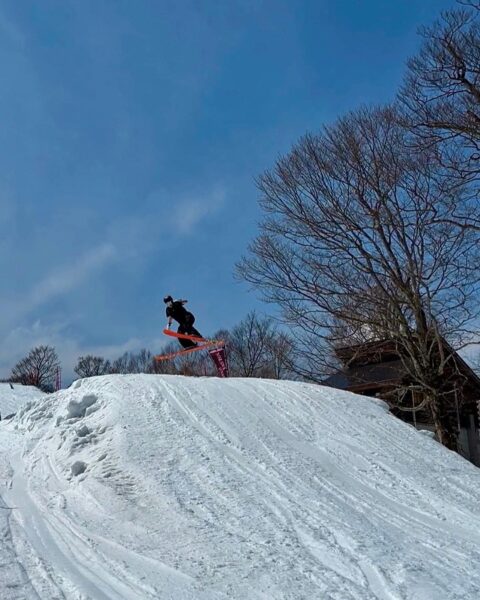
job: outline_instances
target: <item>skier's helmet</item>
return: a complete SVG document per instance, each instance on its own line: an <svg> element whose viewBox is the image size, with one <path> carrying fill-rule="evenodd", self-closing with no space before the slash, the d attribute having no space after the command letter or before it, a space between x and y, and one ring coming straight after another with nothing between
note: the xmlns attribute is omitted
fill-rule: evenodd
<svg viewBox="0 0 480 600"><path fill-rule="evenodd" d="M172 296L168 295L169 296L165 296L163 300L164 300L164 303L173 302L173 300Z"/></svg>

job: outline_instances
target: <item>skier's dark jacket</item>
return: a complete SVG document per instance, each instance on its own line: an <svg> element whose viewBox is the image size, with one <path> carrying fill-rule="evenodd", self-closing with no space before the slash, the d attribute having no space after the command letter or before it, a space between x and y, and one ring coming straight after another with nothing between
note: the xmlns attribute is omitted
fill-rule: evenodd
<svg viewBox="0 0 480 600"><path fill-rule="evenodd" d="M172 318L176 321L181 324L185 322L191 314L184 307L182 301L174 301L172 306L166 306L166 316Z"/></svg>

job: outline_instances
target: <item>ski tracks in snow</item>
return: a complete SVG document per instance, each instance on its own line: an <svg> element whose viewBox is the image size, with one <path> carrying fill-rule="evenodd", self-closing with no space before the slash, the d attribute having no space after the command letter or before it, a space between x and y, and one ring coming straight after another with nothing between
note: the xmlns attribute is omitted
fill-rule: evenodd
<svg viewBox="0 0 480 600"><path fill-rule="evenodd" d="M210 465L210 471L219 473L218 482L210 483L210 488L222 491L224 471L236 474L231 483L237 506L222 506L222 493L209 501L207 490L202 503L211 503L210 513L220 526L229 528L239 546L254 543L255 570L263 569L278 586L275 597L284 597L283 573L298 581L297 597L308 597L312 589L328 598L376 598L388 600L413 597L409 591L417 582L423 598L449 597L444 587L449 586L452 598L459 594L474 598L480 579L470 580L479 556L479 537L451 518L451 506L442 499L442 490L421 489L408 475L408 468L426 469L419 456L410 456L408 447L393 447L391 464L384 463L385 447L372 451L368 436L378 437L378 427L392 426L392 441L398 438L398 428L418 438L419 433L384 413L379 403L377 419L371 416L371 426L362 430L357 441L350 414L344 420L340 406L328 398L328 392L315 401L324 403L323 410L314 409L311 386L299 394L300 385L270 382L235 382L234 407L229 403L227 394L216 404L206 392L204 403L186 387L178 385L170 393L169 401L187 423L193 424L197 435L205 441L204 455L215 456L214 447L223 449L216 463ZM463 583L454 590L459 564L452 569L452 544L460 558ZM273 566L268 561L267 547L283 549ZM400 474L394 456L408 463ZM241 510L245 518L237 520L232 530L233 515ZM189 490L202 483L189 481ZM362 418L361 411L366 407L358 406L358 419Z"/></svg>
<svg viewBox="0 0 480 600"><path fill-rule="evenodd" d="M272 600L451 600L480 598L480 519L477 515L480 479L477 469L386 413L383 403L305 383L166 376L113 376L79 381L68 390L19 416L19 423L34 434L28 438L24 457L18 458L7 501L20 506L13 538L21 545L28 564L17 572L17 581L26 587L36 576L37 584L25 598L80 600L233 599Z"/></svg>
<svg viewBox="0 0 480 600"><path fill-rule="evenodd" d="M239 488L243 494L250 489L245 505L245 523L239 523L236 533L238 541L255 543L255 569L263 569L278 579L276 593L280 598L286 582L282 582L283 575L296 581L298 597L307 597L313 584L317 591L330 597L355 598L366 597L360 569L351 549L338 543L331 526L338 518L339 497L335 497L334 484L323 459L315 463L315 454L310 446L313 427L292 422L287 414L282 414L278 396L276 406L258 405L258 390L247 383L245 393L235 399L238 405L233 409L230 405L224 421L219 423L218 414L213 419L208 413L195 417L195 422L212 420L209 427L203 426L207 438L222 446L229 470L237 472L245 481ZM282 549L281 558L275 557L274 566L269 559L280 545ZM245 533L252 529L251 522L255 523L255 530L246 538ZM178 392L174 397L177 404L183 397ZM229 432L236 432L232 439ZM185 411L185 399L181 405ZM250 415L245 424L245 415ZM304 582L309 582L303 591ZM231 423L232 416L237 418Z"/></svg>

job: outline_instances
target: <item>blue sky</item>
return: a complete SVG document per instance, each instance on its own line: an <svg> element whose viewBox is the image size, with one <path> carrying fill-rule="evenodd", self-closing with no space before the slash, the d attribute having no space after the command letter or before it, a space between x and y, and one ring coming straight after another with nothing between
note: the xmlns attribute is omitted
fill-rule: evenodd
<svg viewBox="0 0 480 600"><path fill-rule="evenodd" d="M48 0L0 0L0 55L2 78L0 97L0 265L2 292L0 318L0 377L8 375L16 360L41 342L57 346L67 379L79 354L94 353L113 358L126 350L161 349L164 323L163 295L188 298L200 331L205 334L239 322L252 308L269 313L246 286L233 280L233 267L255 234L259 213L254 179L306 132L315 130L361 104L389 101L400 83L407 59L419 46L418 28L455 3L441 0L352 0L278 1Z"/></svg>

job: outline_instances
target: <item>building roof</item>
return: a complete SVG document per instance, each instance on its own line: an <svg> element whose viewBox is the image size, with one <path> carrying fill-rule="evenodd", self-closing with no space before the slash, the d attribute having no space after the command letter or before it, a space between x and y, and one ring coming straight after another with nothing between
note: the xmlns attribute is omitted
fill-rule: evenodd
<svg viewBox="0 0 480 600"><path fill-rule="evenodd" d="M390 384L398 384L402 379L404 375L404 369L399 359L364 365L348 367L332 375L323 381L322 384L339 389L352 389L382 386Z"/></svg>
<svg viewBox="0 0 480 600"><path fill-rule="evenodd" d="M395 350L395 343L391 340L375 340L375 341L337 348L336 353L338 357L344 364L344 368L325 379L322 383L328 386L358 392L387 387L396 387L401 383L406 374L405 369ZM480 378L451 346L443 339L444 346L453 357L458 370L465 378L466 388L470 397L480 399Z"/></svg>

